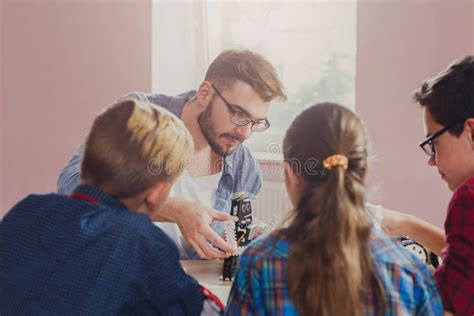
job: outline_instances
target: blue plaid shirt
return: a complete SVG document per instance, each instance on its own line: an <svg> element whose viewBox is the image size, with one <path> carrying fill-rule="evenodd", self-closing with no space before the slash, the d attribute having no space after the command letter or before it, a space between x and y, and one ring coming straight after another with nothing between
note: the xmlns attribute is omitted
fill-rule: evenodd
<svg viewBox="0 0 474 316"><path fill-rule="evenodd" d="M255 198L262 186L262 173L257 161L246 146L241 144L235 150L231 155L225 157L223 171L216 193L216 199L214 203L214 209L223 212L230 213L232 199L237 192L246 192L248 197L251 199ZM189 91L177 96L172 97L159 94L148 94L137 92L126 95L124 98L134 98L161 106L180 117L185 103L196 95L196 91ZM83 153L83 144L78 148L69 162L64 168L60 174L57 187L58 193L67 194L71 193L79 183L80 177L80 169ZM212 224L213 229L222 236L224 230L221 222L215 221ZM196 253L192 249L193 257L197 257Z"/></svg>
<svg viewBox="0 0 474 316"><path fill-rule="evenodd" d="M288 242L272 234L255 240L242 254L226 308L226 315L298 315L297 309L290 298L286 279L287 261L291 246ZM427 266L410 253L401 247L377 229L373 229L370 242L374 263L384 290L386 302L386 315L442 315L443 309L434 279ZM376 315L375 305L371 295L365 295L365 315Z"/></svg>
<svg viewBox="0 0 474 316"><path fill-rule="evenodd" d="M92 186L80 185L73 193L75 198L57 194L31 195L21 201L10 210L0 225L0 315L199 315L203 305L203 299L196 281L184 273L179 262L179 254L174 244L146 215L130 211L120 201Z"/></svg>

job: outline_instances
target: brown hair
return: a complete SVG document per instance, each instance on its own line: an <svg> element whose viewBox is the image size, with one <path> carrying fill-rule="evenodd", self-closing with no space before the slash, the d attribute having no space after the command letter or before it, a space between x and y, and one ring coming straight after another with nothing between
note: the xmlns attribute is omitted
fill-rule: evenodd
<svg viewBox="0 0 474 316"><path fill-rule="evenodd" d="M463 129L464 120L470 117L474 117L474 56L468 55L456 60L433 78L425 80L419 88L413 92L412 98L422 106L424 106L428 109L435 120L441 125L446 126L456 122L458 120L462 120L457 124L448 130L450 133L456 136L460 135Z"/></svg>
<svg viewBox="0 0 474 316"><path fill-rule="evenodd" d="M364 315L364 291L370 288L381 311L385 308L383 291L372 263L372 257L369 242L371 225L364 211L365 196L363 179L367 168L367 138L362 122L355 114L341 105L329 103L322 103L311 106L296 117L285 135L283 149L285 161L289 161L293 172L304 180L305 188L288 227L282 232L292 245L289 256L287 275L290 295L298 310L303 315ZM330 170L324 168L322 161L336 153L348 157L348 168L337 167Z"/></svg>
<svg viewBox="0 0 474 316"><path fill-rule="evenodd" d="M155 105L137 100L130 99L121 101L107 108L96 117L86 141L81 168L81 180L99 187L104 191L118 198L132 197L144 191L159 181L170 181L179 175L191 157L194 150L192 137L182 121L169 111Z"/></svg>
<svg viewBox="0 0 474 316"><path fill-rule="evenodd" d="M211 81L219 87L227 87L237 80L242 81L250 85L261 98L266 102L276 99L286 100L286 96L283 90L283 87L274 68L264 57L257 53L247 50L227 50L220 53L210 65L205 76L205 81Z"/></svg>

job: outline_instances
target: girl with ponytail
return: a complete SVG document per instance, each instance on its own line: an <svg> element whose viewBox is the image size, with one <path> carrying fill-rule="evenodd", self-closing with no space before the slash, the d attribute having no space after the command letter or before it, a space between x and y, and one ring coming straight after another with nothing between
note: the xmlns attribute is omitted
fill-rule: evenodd
<svg viewBox="0 0 474 316"><path fill-rule="evenodd" d="M227 315L320 315L325 316L344 315L442 315L442 307L435 283L427 266L399 246L383 233L373 227L364 210L365 196L364 184L367 171L367 137L362 122L353 112L338 104L323 103L314 105L303 111L292 123L285 136L283 146L286 187L294 208L288 221L288 225L254 241L242 254L226 310Z"/></svg>

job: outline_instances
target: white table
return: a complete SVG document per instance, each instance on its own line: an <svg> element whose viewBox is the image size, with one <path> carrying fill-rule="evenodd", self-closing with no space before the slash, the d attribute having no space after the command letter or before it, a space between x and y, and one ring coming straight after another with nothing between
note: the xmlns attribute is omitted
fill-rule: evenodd
<svg viewBox="0 0 474 316"><path fill-rule="evenodd" d="M181 264L184 269L186 273L192 276L201 284L206 288L213 292L222 302L225 305L230 292L232 282L220 280L220 278L222 275L223 264L223 260L181 260Z"/></svg>

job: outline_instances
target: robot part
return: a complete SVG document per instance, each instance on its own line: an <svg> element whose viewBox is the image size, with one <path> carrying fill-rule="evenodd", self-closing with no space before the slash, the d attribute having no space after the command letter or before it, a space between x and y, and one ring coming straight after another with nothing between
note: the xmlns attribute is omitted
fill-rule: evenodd
<svg viewBox="0 0 474 316"><path fill-rule="evenodd" d="M231 206L231 215L239 217L236 223L230 222L230 224L225 224L225 239L229 242L235 241L237 244L237 249L235 253L224 260L222 280L231 280L237 267L238 257L249 243L251 239L250 236L250 227L252 223L252 210L250 201L243 193L239 193L232 201Z"/></svg>

